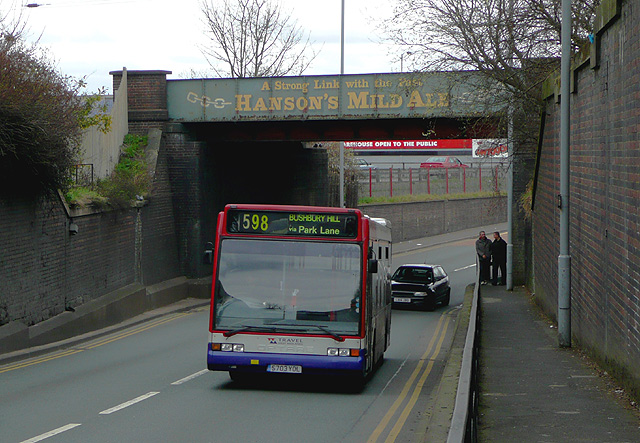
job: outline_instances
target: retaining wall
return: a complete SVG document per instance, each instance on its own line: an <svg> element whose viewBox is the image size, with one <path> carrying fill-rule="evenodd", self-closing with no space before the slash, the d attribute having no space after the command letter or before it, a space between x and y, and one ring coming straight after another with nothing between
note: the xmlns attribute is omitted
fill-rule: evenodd
<svg viewBox="0 0 640 443"><path fill-rule="evenodd" d="M366 214L372 217L379 217L387 219L391 222L393 241L397 242L447 233L507 221L507 198L503 196L485 198L445 200L422 202L362 205L360 209Z"/></svg>
<svg viewBox="0 0 640 443"><path fill-rule="evenodd" d="M602 2L596 23L595 42L583 58L574 65L571 100L570 214L571 294L571 329L573 340L583 346L638 393L640 393L640 212L640 152L638 143L640 82L640 10L637 2L611 0ZM534 292L538 301L552 317L557 315L559 233L559 210L556 203L559 190L559 146L560 114L558 84L550 84L533 216Z"/></svg>

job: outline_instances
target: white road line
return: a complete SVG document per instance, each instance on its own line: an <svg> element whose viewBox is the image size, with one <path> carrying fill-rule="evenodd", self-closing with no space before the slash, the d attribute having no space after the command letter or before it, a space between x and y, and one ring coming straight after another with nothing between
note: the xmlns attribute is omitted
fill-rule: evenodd
<svg viewBox="0 0 640 443"><path fill-rule="evenodd" d="M82 425L77 423L72 423L67 425L48 432L24 441L20 443L33 443L38 442L51 437L69 430Z"/></svg>
<svg viewBox="0 0 640 443"><path fill-rule="evenodd" d="M160 392L150 392L127 402L121 404L112 408L105 410L99 413L99 414L103 415L107 415L120 410L137 403L156 395Z"/></svg>
<svg viewBox="0 0 640 443"><path fill-rule="evenodd" d="M454 272L455 272L467 269L473 267L477 266L475 265L477 264L473 264L471 265L470 265L460 268L454 270Z"/></svg>
<svg viewBox="0 0 640 443"><path fill-rule="evenodd" d="M204 369L191 375L171 383L171 385L179 385L186 382L198 377L210 371L208 369Z"/></svg>

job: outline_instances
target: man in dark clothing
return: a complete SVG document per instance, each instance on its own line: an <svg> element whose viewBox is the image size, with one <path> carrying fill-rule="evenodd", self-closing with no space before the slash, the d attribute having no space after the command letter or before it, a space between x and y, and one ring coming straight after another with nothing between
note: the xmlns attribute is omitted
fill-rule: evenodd
<svg viewBox="0 0 640 443"><path fill-rule="evenodd" d="M490 279L491 248L492 243L486 236L484 231L480 231L478 240L476 242L476 250L479 260L479 264L480 284L487 284Z"/></svg>
<svg viewBox="0 0 640 443"><path fill-rule="evenodd" d="M494 240L491 245L491 255L493 263L492 282L493 286L498 284L498 270L500 270L500 285L506 285L506 264L507 244L500 236L499 232L494 232Z"/></svg>

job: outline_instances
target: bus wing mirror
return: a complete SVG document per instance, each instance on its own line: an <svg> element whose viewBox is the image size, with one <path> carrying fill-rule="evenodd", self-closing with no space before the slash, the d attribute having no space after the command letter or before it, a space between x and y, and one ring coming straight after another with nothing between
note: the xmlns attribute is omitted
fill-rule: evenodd
<svg viewBox="0 0 640 443"><path fill-rule="evenodd" d="M205 246L205 250L203 259L205 264L213 264L213 253L214 247L212 242L207 242Z"/></svg>
<svg viewBox="0 0 640 443"><path fill-rule="evenodd" d="M378 261L375 259L368 259L368 269L369 273L378 273Z"/></svg>

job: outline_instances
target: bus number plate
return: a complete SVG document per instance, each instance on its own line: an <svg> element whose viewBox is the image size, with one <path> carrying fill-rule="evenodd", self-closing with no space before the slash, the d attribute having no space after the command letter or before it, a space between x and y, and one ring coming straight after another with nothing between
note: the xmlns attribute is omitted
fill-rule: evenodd
<svg viewBox="0 0 640 443"><path fill-rule="evenodd" d="M394 302L399 303L410 303L412 299L408 298L394 297Z"/></svg>
<svg viewBox="0 0 640 443"><path fill-rule="evenodd" d="M271 364L267 366L267 372L280 373L302 373L302 366L298 365L287 365L275 364Z"/></svg>

